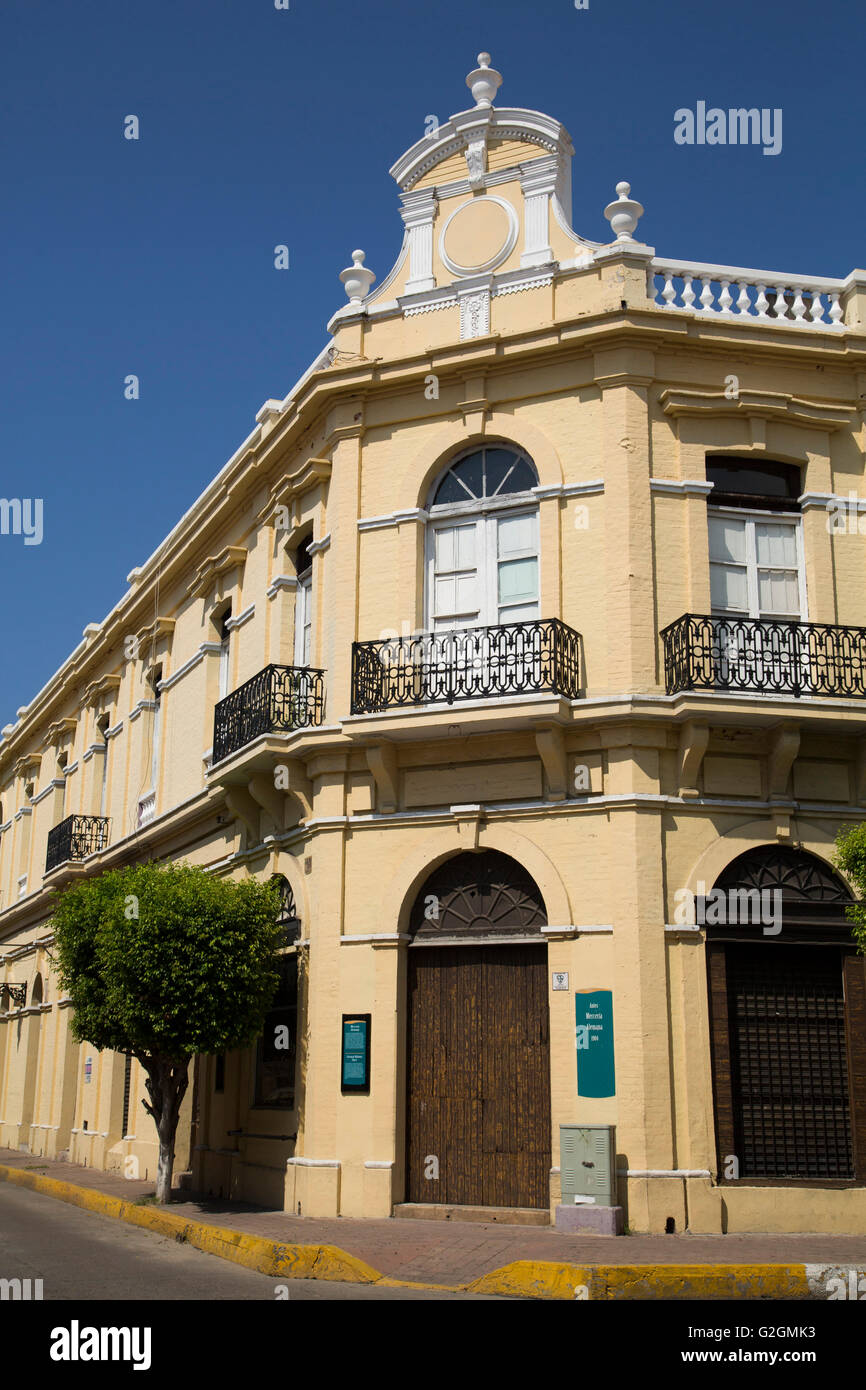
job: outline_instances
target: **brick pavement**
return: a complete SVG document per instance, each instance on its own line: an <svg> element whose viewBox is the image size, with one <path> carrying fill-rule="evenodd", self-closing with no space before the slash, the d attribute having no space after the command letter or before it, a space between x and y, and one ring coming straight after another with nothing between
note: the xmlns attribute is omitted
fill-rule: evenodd
<svg viewBox="0 0 866 1390"><path fill-rule="evenodd" d="M464 1284L516 1260L533 1260L575 1264L707 1264L805 1263L866 1265L866 1236L818 1234L666 1235L615 1237L565 1235L545 1227L518 1227L442 1220L318 1218L298 1217L285 1212L213 1199L192 1199L180 1193L169 1209L180 1217L289 1243L334 1245L364 1261L387 1277L421 1283ZM95 1169L0 1149L0 1165L25 1169L131 1201L154 1192L153 1182L134 1181Z"/></svg>

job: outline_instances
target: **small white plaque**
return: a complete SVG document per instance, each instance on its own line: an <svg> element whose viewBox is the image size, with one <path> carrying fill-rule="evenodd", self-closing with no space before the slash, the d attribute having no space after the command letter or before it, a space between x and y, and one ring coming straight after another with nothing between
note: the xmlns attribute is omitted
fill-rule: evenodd
<svg viewBox="0 0 866 1390"><path fill-rule="evenodd" d="M567 972L552 972L552 988L554 991L561 990L568 990L569 986L569 976Z"/></svg>

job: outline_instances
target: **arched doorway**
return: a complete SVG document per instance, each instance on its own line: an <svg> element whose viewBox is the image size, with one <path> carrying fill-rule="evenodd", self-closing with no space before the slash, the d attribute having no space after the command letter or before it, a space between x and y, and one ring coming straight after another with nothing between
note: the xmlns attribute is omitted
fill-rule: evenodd
<svg viewBox="0 0 866 1390"><path fill-rule="evenodd" d="M546 946L540 929L548 921L542 895L531 876L512 858L496 851L458 854L434 871L418 893L410 918L411 942L408 953L407 1102L407 1202L479 1206L548 1209L551 1153L549 1031Z"/></svg>
<svg viewBox="0 0 866 1390"><path fill-rule="evenodd" d="M769 844L742 854L723 871L714 887L724 893L724 912L708 918L707 939L715 1110L720 1178L733 1181L855 1184L866 1180L866 969L853 940L844 908L852 899L844 883L825 862L807 852Z"/></svg>

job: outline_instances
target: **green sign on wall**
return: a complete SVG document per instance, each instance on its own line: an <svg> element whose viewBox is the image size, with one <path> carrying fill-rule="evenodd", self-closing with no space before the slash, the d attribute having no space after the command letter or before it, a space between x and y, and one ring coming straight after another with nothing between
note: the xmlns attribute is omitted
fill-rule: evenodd
<svg viewBox="0 0 866 1390"><path fill-rule="evenodd" d="M576 991L576 1035L578 1095L593 1098L612 1097L615 1093L612 991L603 989Z"/></svg>
<svg viewBox="0 0 866 1390"><path fill-rule="evenodd" d="M342 1089L356 1091L369 1089L370 1029L370 1015L360 1015L348 1016L344 1015L342 1026Z"/></svg>

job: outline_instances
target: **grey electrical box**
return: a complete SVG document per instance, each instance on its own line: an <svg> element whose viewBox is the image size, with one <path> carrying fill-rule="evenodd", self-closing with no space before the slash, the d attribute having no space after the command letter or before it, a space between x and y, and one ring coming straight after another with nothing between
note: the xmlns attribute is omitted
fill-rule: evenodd
<svg viewBox="0 0 866 1390"><path fill-rule="evenodd" d="M561 1201L563 1205L573 1205L575 1197L585 1200L591 1198L596 1206L616 1206L615 1127L602 1125L560 1125Z"/></svg>

